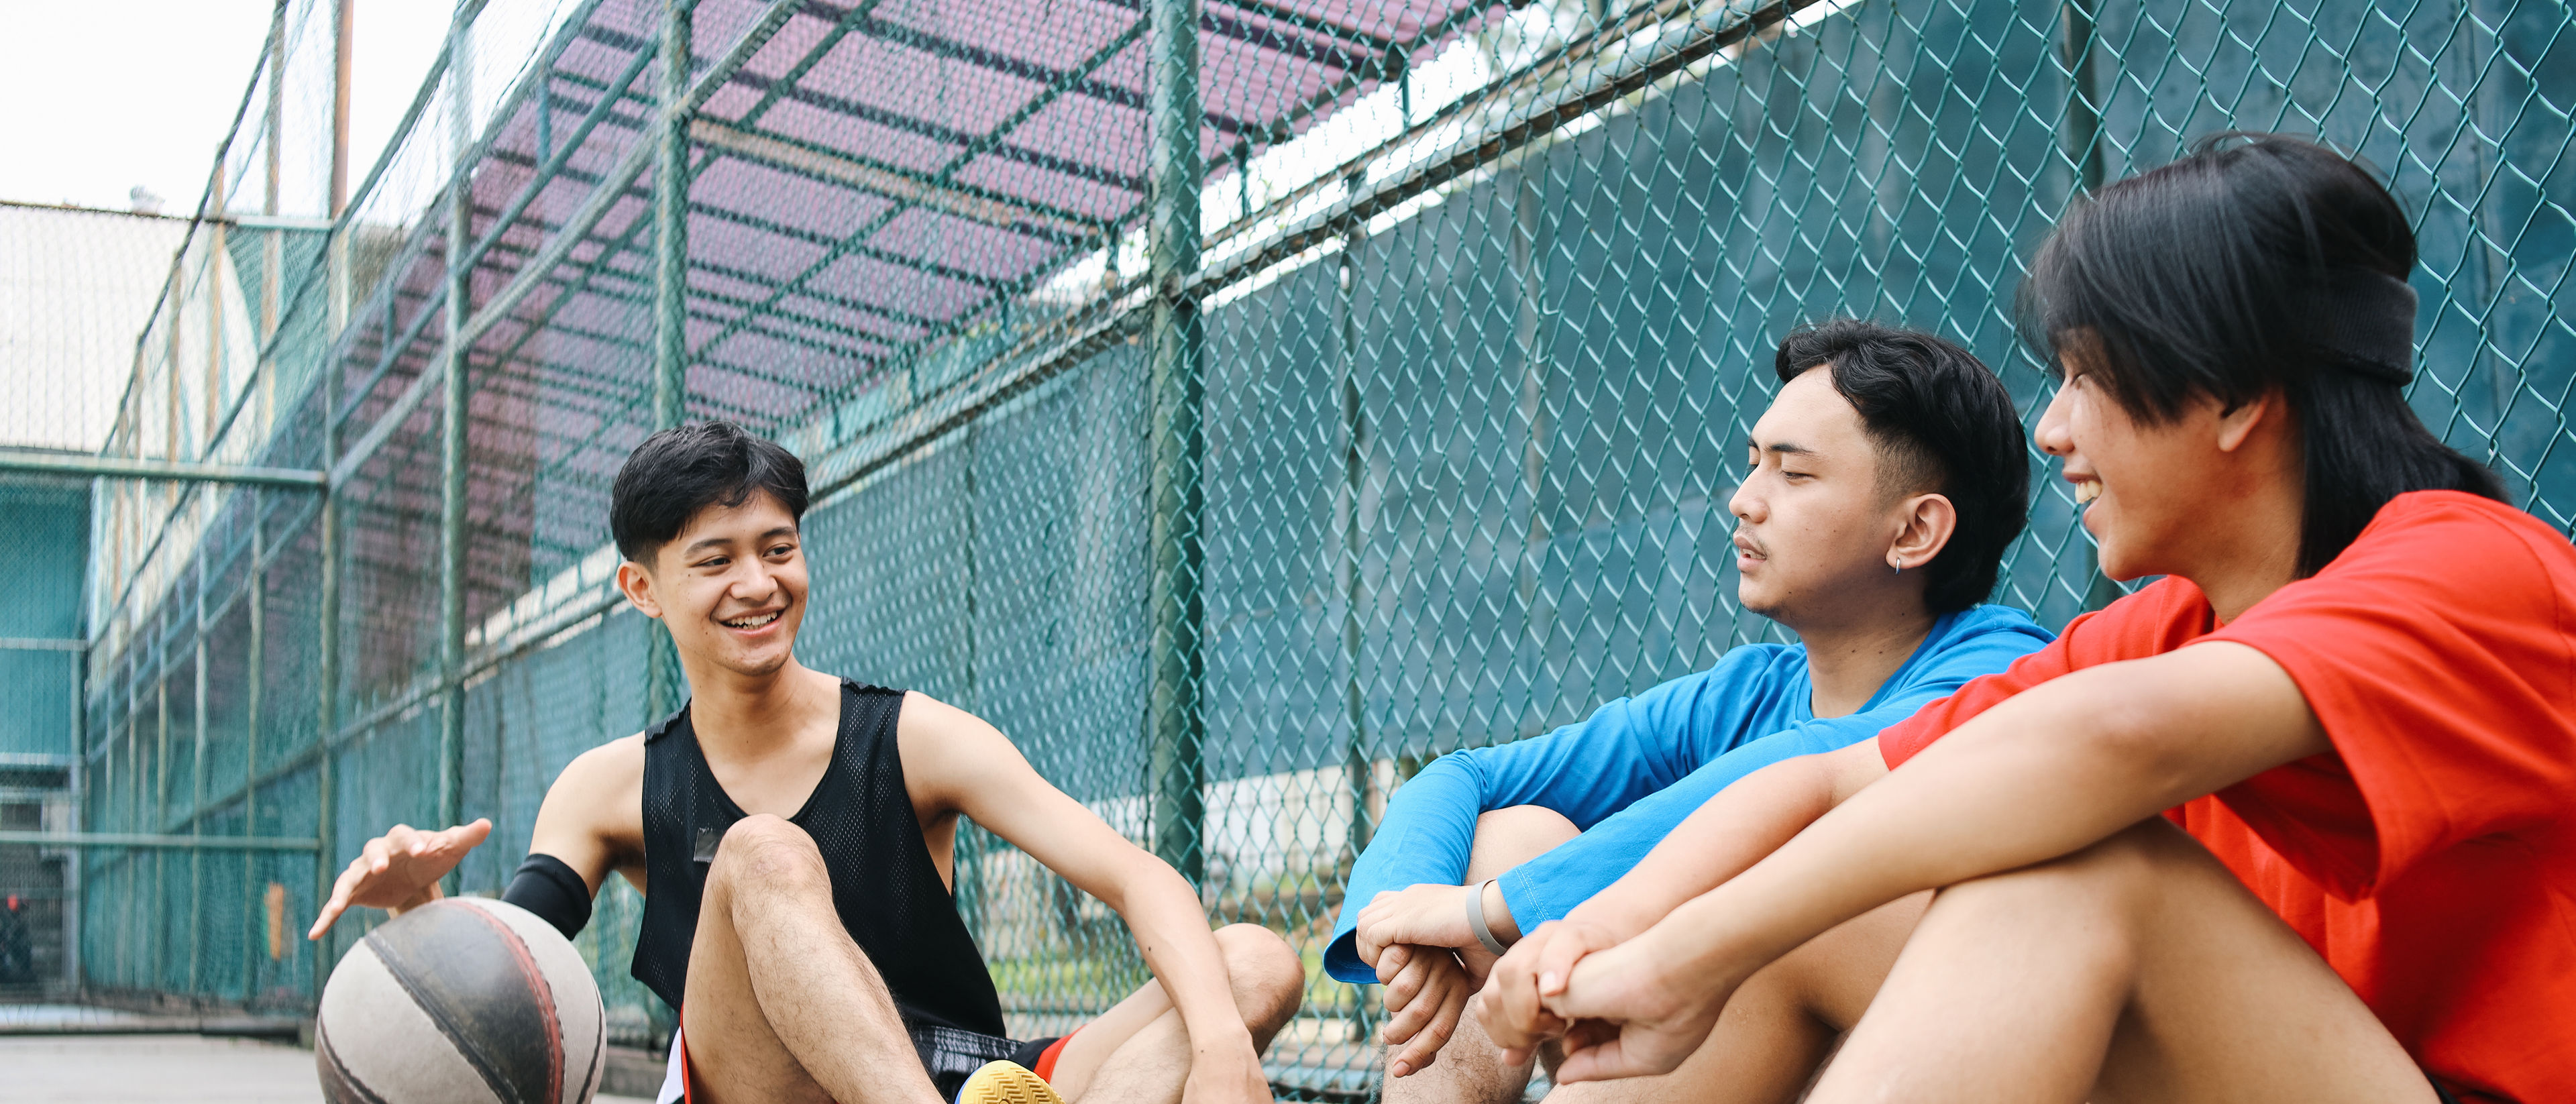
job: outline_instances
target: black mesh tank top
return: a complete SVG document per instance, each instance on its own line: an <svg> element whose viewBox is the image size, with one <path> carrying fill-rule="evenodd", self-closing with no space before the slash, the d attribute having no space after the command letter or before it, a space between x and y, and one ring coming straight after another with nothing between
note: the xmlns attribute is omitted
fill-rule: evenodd
<svg viewBox="0 0 2576 1104"><path fill-rule="evenodd" d="M999 1037L1006 1032L995 987L931 859L905 787L896 727L904 692L844 681L835 755L805 805L790 820L811 835L832 878L834 904L845 929L879 971L908 1027L942 1026ZM717 783L698 745L686 705L647 731L642 801L648 891L631 973L677 1010L683 1003L686 972L710 862L724 831L746 815Z"/></svg>

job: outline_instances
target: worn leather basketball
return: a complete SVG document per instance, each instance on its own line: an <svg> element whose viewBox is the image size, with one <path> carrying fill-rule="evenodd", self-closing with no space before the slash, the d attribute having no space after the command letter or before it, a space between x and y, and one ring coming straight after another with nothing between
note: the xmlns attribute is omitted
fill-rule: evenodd
<svg viewBox="0 0 2576 1104"><path fill-rule="evenodd" d="M338 1104L425 1104L432 1101L504 1104L587 1104L598 1089L606 1055L603 1007L596 984L577 950L550 924L515 906L487 899L457 897L422 906L372 930L340 960L325 988L317 1017L316 1054L324 1094Z"/></svg>

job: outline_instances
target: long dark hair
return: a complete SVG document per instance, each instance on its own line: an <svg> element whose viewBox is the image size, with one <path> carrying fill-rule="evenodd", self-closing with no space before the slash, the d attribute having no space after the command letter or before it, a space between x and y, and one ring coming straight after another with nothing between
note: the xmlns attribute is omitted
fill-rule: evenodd
<svg viewBox="0 0 2576 1104"><path fill-rule="evenodd" d="M1775 355L1775 373L1784 384L1821 364L1827 366L1834 389L1858 411L1887 481L1906 493L1929 490L1947 496L1957 512L1957 522L1949 541L1926 567L1926 604L1935 614L1962 610L1986 600L1996 586L2001 558L2027 521L2029 468L2023 427L2011 395L1990 369L1965 349L1929 334L1847 318L1798 327L1785 336Z"/></svg>
<svg viewBox="0 0 2576 1104"><path fill-rule="evenodd" d="M2299 421L2303 443L2304 500L2298 572L2310 576L2340 554L2389 500L2408 491L2445 488L2503 500L2495 473L2438 440L2408 407L2403 389L2412 372L2413 295L2401 285L2417 260L2417 244L2401 207L2367 170L2322 145L2290 136L2226 132L2202 137L2182 160L2105 187L2067 216L2037 254L2017 304L2024 339L2054 367L2069 340L2080 341L2114 402L2142 424L2167 424L2196 396L2212 397L2231 408L2279 389Z"/></svg>

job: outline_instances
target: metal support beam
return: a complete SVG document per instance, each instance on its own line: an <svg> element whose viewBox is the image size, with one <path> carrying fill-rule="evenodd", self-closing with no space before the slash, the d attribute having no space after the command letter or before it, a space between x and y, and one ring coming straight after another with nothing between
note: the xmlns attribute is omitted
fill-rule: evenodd
<svg viewBox="0 0 2576 1104"><path fill-rule="evenodd" d="M314 489L324 486L326 474L321 471L141 458L116 457L45 452L31 449L0 448L0 471L74 476L292 487Z"/></svg>
<svg viewBox="0 0 2576 1104"><path fill-rule="evenodd" d="M1196 0L1151 0L1153 127L1149 193L1151 302L1147 327L1152 449L1149 606L1149 699L1146 722L1154 852L1196 885L1203 875L1203 808L1202 505L1203 325L1189 279L1199 267L1201 185L1198 20Z"/></svg>
<svg viewBox="0 0 2576 1104"><path fill-rule="evenodd" d="M337 875L336 798L336 760L328 745L336 723L339 670L340 537L339 494L325 480L316 527L320 575L317 600L317 695L314 745L316 792L314 908L328 898ZM351 74L353 57L352 0L335 0L333 9L334 55L330 214L335 221L346 218ZM337 338L348 326L352 284L347 233L333 234L326 260L329 297L325 333ZM326 355L321 365L321 462L325 473L337 466L341 421L339 414L344 367L338 357ZM330 942L314 946L316 968L310 971L313 994L317 1002L328 972L317 964L336 960Z"/></svg>
<svg viewBox="0 0 2576 1104"><path fill-rule="evenodd" d="M663 0L661 46L660 113L654 138L656 145L653 194L655 229L654 306L654 425L666 428L679 424L686 416L688 217L690 119L691 17L696 0Z"/></svg>
<svg viewBox="0 0 2576 1104"><path fill-rule="evenodd" d="M75 848L196 851L280 851L313 852L319 847L316 840L284 837L212 836L135 833L57 833L12 830L0 832L0 845Z"/></svg>
<svg viewBox="0 0 2576 1104"><path fill-rule="evenodd" d="M201 553L193 557L196 575L193 598L192 689L192 746L190 778L190 808L202 808L205 799L209 696L207 592L208 585L207 556ZM205 925L195 921L204 916L204 872L201 852L189 851L189 939L186 976L188 992L199 992ZM200 532L211 532L215 513L211 496L199 496ZM202 825L192 818L189 834L193 837L202 834Z"/></svg>
<svg viewBox="0 0 2576 1104"><path fill-rule="evenodd" d="M464 711L463 688L452 676L462 664L466 590L467 422L470 379L468 354L473 338L465 332L472 270L466 263L471 241L471 113L471 25L460 19L451 24L449 54L454 61L448 76L451 155L454 165L447 194L446 279L441 422L440 621L439 668L449 681L441 700L435 826L444 827L461 822ZM456 875L449 874L447 892L457 892Z"/></svg>
<svg viewBox="0 0 2576 1104"><path fill-rule="evenodd" d="M248 584L248 651L245 667L245 741L244 770L246 791L242 832L257 833L259 811L255 781L259 768L264 684L266 560L266 495L254 490L250 495L251 543ZM239 906L244 909L244 932L257 930L258 867L245 859ZM255 941L246 938L241 941L243 960L243 995L245 1002L257 991L258 959ZM203 816L202 802L197 815Z"/></svg>
<svg viewBox="0 0 2576 1104"><path fill-rule="evenodd" d="M689 156L695 102L690 85L692 0L663 0L662 61L659 116L654 137L657 159L653 192L655 233L653 425L659 430L677 426L686 418L688 402L686 375L688 302L687 195L692 174ZM647 628L645 681L648 719L673 713L689 694L667 625L658 621Z"/></svg>

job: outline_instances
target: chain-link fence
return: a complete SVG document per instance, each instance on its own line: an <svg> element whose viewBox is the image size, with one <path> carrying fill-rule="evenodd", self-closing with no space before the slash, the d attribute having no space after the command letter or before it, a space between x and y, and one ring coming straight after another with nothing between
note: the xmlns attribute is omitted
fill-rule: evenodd
<svg viewBox="0 0 2576 1104"><path fill-rule="evenodd" d="M1054 781L1197 880L1217 916L1267 924L1317 959L1350 862L1390 791L1431 755L1535 734L1779 631L1734 604L1725 505L1778 335L1800 319L1857 314L1938 331L1986 357L2035 418L2049 384L2013 342L2007 306L2024 258L2076 193L2173 157L2192 136L2229 126L2320 135L2384 169L2424 242L2418 411L2553 526L2576 519L2566 278L2576 66L2562 3L2155 2L1475 3L1470 0L569 0L465 5L398 141L375 164L275 153L329 148L335 5L290 0L97 464L152 472L97 481L80 765L82 828L151 840L85 850L80 970L87 986L300 1008L359 924L310 949L297 936L323 877L384 826L492 816L497 837L460 872L464 890L494 893L524 848L542 790L575 753L637 729L683 692L651 626L614 600L604 509L614 469L643 434L684 417L728 417L790 443L814 470L813 599L800 654L817 668L934 694L992 719ZM1004 844L962 833L957 893L1022 1034L1062 1030L1145 976L1116 918ZM1270 1054L1276 1080L1309 1097L1367 1094L1371 995L1313 973L1304 1012ZM1998 596L2054 624L2111 596L2055 482L2046 481ZM669 1016L625 971L641 899L616 885L584 936L625 1039L646 1041Z"/></svg>

